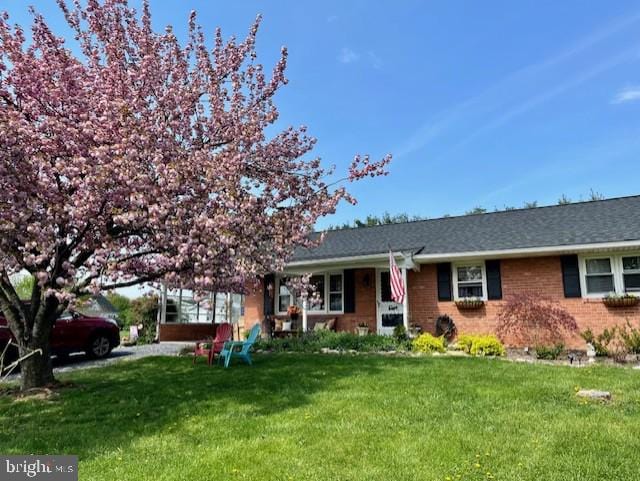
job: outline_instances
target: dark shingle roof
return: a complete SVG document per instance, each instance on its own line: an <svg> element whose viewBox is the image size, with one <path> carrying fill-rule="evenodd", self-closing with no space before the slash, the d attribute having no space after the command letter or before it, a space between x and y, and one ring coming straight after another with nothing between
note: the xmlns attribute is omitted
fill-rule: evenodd
<svg viewBox="0 0 640 481"><path fill-rule="evenodd" d="M387 252L390 246L395 251L410 251L423 254L457 253L584 244L640 240L640 195L603 200L481 214L452 217L377 226L339 230L327 232L323 243L315 249L297 249L292 262L367 255Z"/></svg>

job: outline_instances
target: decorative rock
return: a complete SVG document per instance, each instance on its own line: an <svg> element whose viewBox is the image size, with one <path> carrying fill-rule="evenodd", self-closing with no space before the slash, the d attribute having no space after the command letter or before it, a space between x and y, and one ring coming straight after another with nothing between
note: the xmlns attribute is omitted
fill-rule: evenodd
<svg viewBox="0 0 640 481"><path fill-rule="evenodd" d="M601 400L610 400L611 396L610 392L606 391L594 390L579 390L576 394L580 397L584 397L592 399Z"/></svg>
<svg viewBox="0 0 640 481"><path fill-rule="evenodd" d="M319 351L323 354L342 354L342 351L337 350L328 348L324 347L326 348L321 348L321 351Z"/></svg>

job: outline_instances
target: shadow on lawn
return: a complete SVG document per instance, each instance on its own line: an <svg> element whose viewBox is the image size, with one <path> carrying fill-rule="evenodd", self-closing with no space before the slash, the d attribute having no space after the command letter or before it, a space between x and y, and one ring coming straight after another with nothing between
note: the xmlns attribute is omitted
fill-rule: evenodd
<svg viewBox="0 0 640 481"><path fill-rule="evenodd" d="M305 405L314 394L327 389L342 379L353 376L374 375L381 366L376 358L363 358L357 363L339 363L331 356L307 356L272 355L256 357L253 367L237 364L226 370L219 366L209 367L203 362L193 367L191 358L156 357L60 376L74 381L75 387L62 390L58 396L50 400L14 401L7 397L0 397L0 452L76 454L84 461L99 454L120 448L126 452L126 446L141 436L150 435L163 430L179 429L184 421L203 414L211 419L213 431L221 420L225 423L246 422L247 418L266 416Z"/></svg>

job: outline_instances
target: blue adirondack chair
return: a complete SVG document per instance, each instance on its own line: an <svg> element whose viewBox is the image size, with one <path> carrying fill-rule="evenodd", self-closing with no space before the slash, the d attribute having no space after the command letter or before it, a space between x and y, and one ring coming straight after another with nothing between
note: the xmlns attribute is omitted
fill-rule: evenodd
<svg viewBox="0 0 640 481"><path fill-rule="evenodd" d="M219 355L218 362L220 363L224 358L224 365L226 369L229 365L232 357L238 357L251 366L252 362L250 351L253 345L256 341L260 333L260 324L255 324L250 331L246 341L227 341L224 345L222 350Z"/></svg>

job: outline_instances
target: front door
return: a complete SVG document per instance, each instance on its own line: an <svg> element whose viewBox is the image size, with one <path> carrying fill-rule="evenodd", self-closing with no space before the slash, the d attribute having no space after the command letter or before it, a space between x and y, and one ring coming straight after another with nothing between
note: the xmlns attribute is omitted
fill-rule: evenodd
<svg viewBox="0 0 640 481"><path fill-rule="evenodd" d="M392 301L391 297L390 274L389 269L379 269L377 272L376 286L377 294L377 326L378 334L387 335L391 335L395 327L403 324L403 305Z"/></svg>

